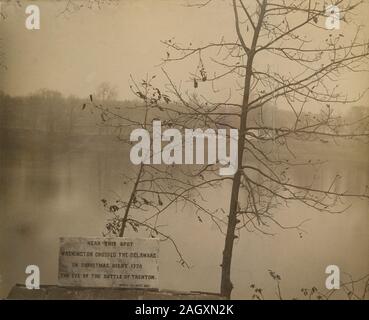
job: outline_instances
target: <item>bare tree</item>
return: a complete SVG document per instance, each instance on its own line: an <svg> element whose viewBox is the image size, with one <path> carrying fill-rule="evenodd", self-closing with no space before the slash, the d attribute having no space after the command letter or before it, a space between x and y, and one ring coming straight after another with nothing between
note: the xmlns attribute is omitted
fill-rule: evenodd
<svg viewBox="0 0 369 320"><path fill-rule="evenodd" d="M340 298L350 300L366 300L369 290L369 273L356 279L353 278L351 274L343 273L348 280L344 281L340 281L340 286L341 290L337 290L319 289L318 287L314 286L310 288L301 288L300 293L303 299L314 300L328 300L332 299L337 298L337 295L341 294ZM290 298L286 297L283 292L282 285L282 277L273 270L268 270L268 273L275 283L275 293L276 297L280 300L287 299L297 300L300 299L296 297ZM264 300L265 298L263 293L263 289L259 287L254 283L249 286L252 290L252 294L251 299L258 300Z"/></svg>
<svg viewBox="0 0 369 320"><path fill-rule="evenodd" d="M188 181L182 180L187 174L180 170L176 170L171 166L158 166L141 163L131 175L125 175L123 183L130 191L127 199L117 198L112 201L105 199L101 200L105 208L112 216L108 220L106 227L107 231L104 235L112 235L123 237L126 233L128 226L136 232L143 230L151 237L158 237L162 240L171 242L179 256L179 263L183 266L189 266L173 238L160 230L159 217L170 207L188 202L195 204L192 193L196 192L196 188ZM153 120L163 111L162 103L167 105L171 102L169 97L151 84L155 76L148 77L138 83L131 77L131 90L137 98L136 103L130 107L123 108L116 106L108 107L102 103L95 102L94 97L90 95L90 101L82 106L83 110L88 106L100 113L102 125L115 129L120 141L129 146L133 145L129 138L131 130L136 128L151 129ZM163 128L169 128L174 125L169 119L163 122Z"/></svg>
<svg viewBox="0 0 369 320"><path fill-rule="evenodd" d="M59 14L59 16L63 16L67 17L77 12L85 9L92 10L102 10L104 7L109 6L118 6L119 4L119 0L88 0L84 1L68 0L67 1L63 0L57 0L57 1L62 3L62 9Z"/></svg>
<svg viewBox="0 0 369 320"><path fill-rule="evenodd" d="M229 298L233 287L230 277L233 246L239 230L250 225L260 230L270 222L284 227L273 218L273 211L277 206L286 205L291 201L298 201L316 210L332 212L346 210L339 206L342 197L360 196L368 199L368 191L364 189L362 194L352 194L336 189L337 176L326 188L318 188L313 181L308 185L299 185L295 183L289 173L294 166L313 166L312 159L300 159L291 149L292 141L307 141L311 140L326 141L322 138L346 139L367 138L369 134L367 116L357 121L366 125L366 131L343 133L351 125L335 115L333 105L358 101L363 95L351 98L339 90L337 84L342 73L363 71L368 60L368 42L360 37L360 25L351 38L339 33L328 32L325 42L313 37L315 32L322 28L318 21L326 18L326 8L323 2L315 1L290 1L274 2L265 0L246 5L245 1L232 0L235 23L236 39L229 41L223 39L219 42L195 48L182 46L170 40L163 43L173 52L168 52L165 62L180 61L199 54L198 73L194 75L194 88L201 82L212 82L214 88L216 83L229 76L234 76L239 86L242 102L238 103L231 98L221 102L211 102L208 97L192 98L188 103L173 82L171 82L172 92L184 105L196 105L203 113L207 120L215 126L224 125L225 119L239 129L238 152L238 170L233 178L222 265L221 293ZM286 126L276 126L266 122L263 117L255 117L256 113L261 114L270 103L287 105L296 117ZM337 1L341 14L341 23L350 22L350 14L358 10L363 1ZM225 70L209 78L205 69L204 59L207 54L211 56L207 59ZM322 105L321 111L315 114L309 111L312 102ZM266 61L274 61L287 69L276 72L271 63ZM246 197L240 198L240 190L246 190ZM257 121L249 121L252 116ZM201 113L196 109L197 116ZM213 56L216 48L217 55Z"/></svg>
<svg viewBox="0 0 369 320"><path fill-rule="evenodd" d="M335 106L359 101L365 92L351 98L339 87L342 74L365 71L368 60L368 41L363 38L360 25L347 34L326 30L322 21L326 19L326 8L324 2L309 0L285 0L281 1L259 0L252 1L232 0L228 2L234 15L235 37L228 40L221 37L220 41L197 47L192 44L186 46L171 39L162 41L167 50L162 69L168 84L163 88L153 87L150 77L138 84L132 80L132 91L144 104L135 108L145 110L135 118L94 103L91 96L92 105L101 112L103 122L116 128L120 136L127 137L127 128L142 127L150 129L152 119L161 118L165 127L192 128L235 128L239 130L238 149L238 169L234 176L220 177L217 173L218 164L197 166L187 170L170 166L140 165L135 177L128 179L133 185L128 201L117 200L117 205L103 203L115 216L107 228L122 237L128 223L135 229L142 227L149 232L159 233L159 219L171 207L182 203L192 207L200 222L207 216L216 224L225 237L221 271L220 293L230 299L233 286L231 280L231 265L235 238L239 238L241 230L257 230L268 235L267 228L273 225L283 229L294 228L301 232L303 222L295 226L284 226L273 216L276 208L286 206L291 202L298 202L320 212L342 212L348 209L342 199L354 197L369 199L368 188L358 193L347 192L338 187L338 175L326 186L319 186L313 177L308 185L301 185L294 181L292 171L314 168L321 164L320 160L308 159L293 150L298 144L310 142L325 143L342 139L367 142L369 135L369 122L366 116L351 123L336 115ZM167 71L171 63L180 63L185 60L196 61L196 71L189 75L193 90L185 89ZM362 1L341 1L334 3L340 8L342 24L350 23L352 15L361 7ZM208 192L217 192L221 186L223 193L229 190L229 208L212 208L207 201ZM273 111L277 104L289 108L292 117L279 121ZM200 87L208 85L214 90L205 96L197 93ZM229 96L219 99L218 93L222 85L229 89ZM216 2L210 0L196 6L203 8ZM314 36L323 29L324 35ZM351 22L350 31L355 26Z"/></svg>
<svg viewBox="0 0 369 320"><path fill-rule="evenodd" d="M118 94L117 88L108 82L102 82L97 88L95 94L98 99L102 101L110 100L114 100L117 98Z"/></svg>

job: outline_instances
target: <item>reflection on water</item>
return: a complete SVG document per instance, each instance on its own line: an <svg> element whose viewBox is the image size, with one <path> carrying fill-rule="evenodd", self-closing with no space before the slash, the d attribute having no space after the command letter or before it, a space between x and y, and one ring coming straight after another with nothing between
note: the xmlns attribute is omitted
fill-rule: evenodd
<svg viewBox="0 0 369 320"><path fill-rule="evenodd" d="M1 147L0 168L0 243L1 257L0 272L2 281L0 285L0 297L4 297L12 285L24 282L25 277L24 270L28 264L37 264L41 270L41 283L57 283L58 236L100 236L104 227L106 214L101 207L100 199L116 193L123 196L127 192L121 182L123 173L130 169L128 153L122 150L118 142L106 148L85 148L84 144L57 146L54 141L49 141L46 147L9 148ZM322 215L297 204L276 213L278 219L289 226L307 218L313 219L304 226L308 233L301 238L293 231L280 231L273 236L244 232L236 245L233 266L234 298L247 298L251 297L250 284L254 283L265 289L266 296L275 297L273 283L266 270L273 269L282 276L282 287L287 297L297 295L301 287L324 286L325 266L335 264L354 275L361 276L369 271L369 212L367 202L355 200L345 215ZM185 270L176 261L175 253L169 243L162 243L161 250L160 281L162 289L218 291L221 255L223 247L223 237L215 227L205 223L201 224L191 212L179 210L166 215L167 230L178 240L178 245L193 267ZM348 189L354 192L363 191L369 180L369 167L367 161L357 161L347 156L347 160L332 161L318 172L317 180L321 185L339 173L342 177L339 188ZM307 184L311 178L311 172L301 170L295 172L294 178L298 184ZM227 201L227 196L208 200L215 205ZM91 136L89 143L94 143Z"/></svg>

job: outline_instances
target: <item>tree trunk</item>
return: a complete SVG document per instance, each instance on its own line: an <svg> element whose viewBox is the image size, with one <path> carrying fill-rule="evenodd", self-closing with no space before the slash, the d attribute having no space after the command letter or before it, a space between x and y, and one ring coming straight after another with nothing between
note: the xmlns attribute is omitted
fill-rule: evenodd
<svg viewBox="0 0 369 320"><path fill-rule="evenodd" d="M251 72L247 72L245 79L245 89L244 93L243 104L243 108L240 121L240 125L238 145L238 169L234 176L232 185L230 205L227 229L225 240L225 245L223 253L223 258L221 266L222 267L221 288L221 294L229 299L230 298L233 287L230 277L231 269L231 264L234 240L235 238L235 229L238 221L237 218L238 201L242 169L242 164L244 160L244 156L243 152L244 150L247 115L247 107L249 100L249 90L251 78Z"/></svg>
<svg viewBox="0 0 369 320"><path fill-rule="evenodd" d="M241 180L242 166L245 161L244 151L245 137L247 126L248 107L250 96L250 89L252 74L253 61L256 49L257 42L265 13L266 4L266 0L264 0L261 6L258 22L255 28L252 43L250 49L243 47L248 56L246 69L241 116L239 128L238 153L238 169L233 179L227 229L225 240L225 244L223 252L223 257L221 266L222 270L221 275L221 294L230 300L233 287L230 276L231 272L231 265L236 226L238 222L237 216L239 192ZM237 32L240 42L244 44L242 36L239 29L239 22L235 0L233 4L235 12L236 26Z"/></svg>
<svg viewBox="0 0 369 320"><path fill-rule="evenodd" d="M136 196L136 192L138 184L139 184L143 169L143 163L141 163L139 171L137 175L136 180L127 205L124 215L122 219L122 224L119 233L119 237L123 237L126 228L126 224L128 219L128 215L132 205Z"/></svg>

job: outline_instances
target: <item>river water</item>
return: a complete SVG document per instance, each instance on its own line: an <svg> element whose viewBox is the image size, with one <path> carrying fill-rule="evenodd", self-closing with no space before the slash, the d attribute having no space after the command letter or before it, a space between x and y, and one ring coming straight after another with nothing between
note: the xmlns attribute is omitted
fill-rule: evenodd
<svg viewBox="0 0 369 320"><path fill-rule="evenodd" d="M57 139L47 138L38 143L36 138L17 144L2 143L0 162L0 297L5 297L11 286L17 283L24 283L26 266L32 264L40 266L42 284L55 284L57 280L58 252L58 237L63 236L101 236L107 216L99 200L117 194L128 194L122 183L122 174L130 169L129 158L118 142L93 144L95 137L91 136L69 145ZM285 224L293 225L305 219L311 219L303 225L306 232L301 236L294 230L277 230L275 235L269 236L256 232L243 232L236 242L232 267L232 278L234 285L233 297L242 299L252 297L251 283L263 288L265 297L276 298L274 282L268 274L268 268L281 275L282 294L286 297L301 297L300 289L314 286L324 288L326 265L337 264L342 271L350 273L357 278L369 273L369 212L368 201L355 199L349 209L343 214L334 215L317 213L311 209L296 204L276 211L276 217ZM175 239L183 254L191 264L191 268L184 268L178 263L173 247L167 242L161 242L160 279L160 288L178 290L218 291L220 276L220 264L223 245L223 237L212 223L199 223L197 216L188 210L174 210L165 216L166 228ZM332 157L328 164L320 169L318 178L322 185L339 173L343 177L340 188L361 192L369 180L369 164L368 157L348 153L344 151ZM229 200L228 186L224 192L209 194L209 203L223 205ZM307 170L297 170L293 175L297 182L303 184L308 182L312 173ZM365 147L362 152L368 153Z"/></svg>

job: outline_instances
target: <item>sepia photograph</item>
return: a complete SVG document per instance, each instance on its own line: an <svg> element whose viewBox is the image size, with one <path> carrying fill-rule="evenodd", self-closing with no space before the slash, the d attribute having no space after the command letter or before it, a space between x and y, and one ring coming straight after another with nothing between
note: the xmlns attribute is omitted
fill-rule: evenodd
<svg viewBox="0 0 369 320"><path fill-rule="evenodd" d="M369 0L357 0L1 0L0 9L0 300L140 300L142 304L131 312L137 315L202 314L234 314L235 310L223 300L369 300ZM141 300L206 300L210 303L174 309L144 305Z"/></svg>

